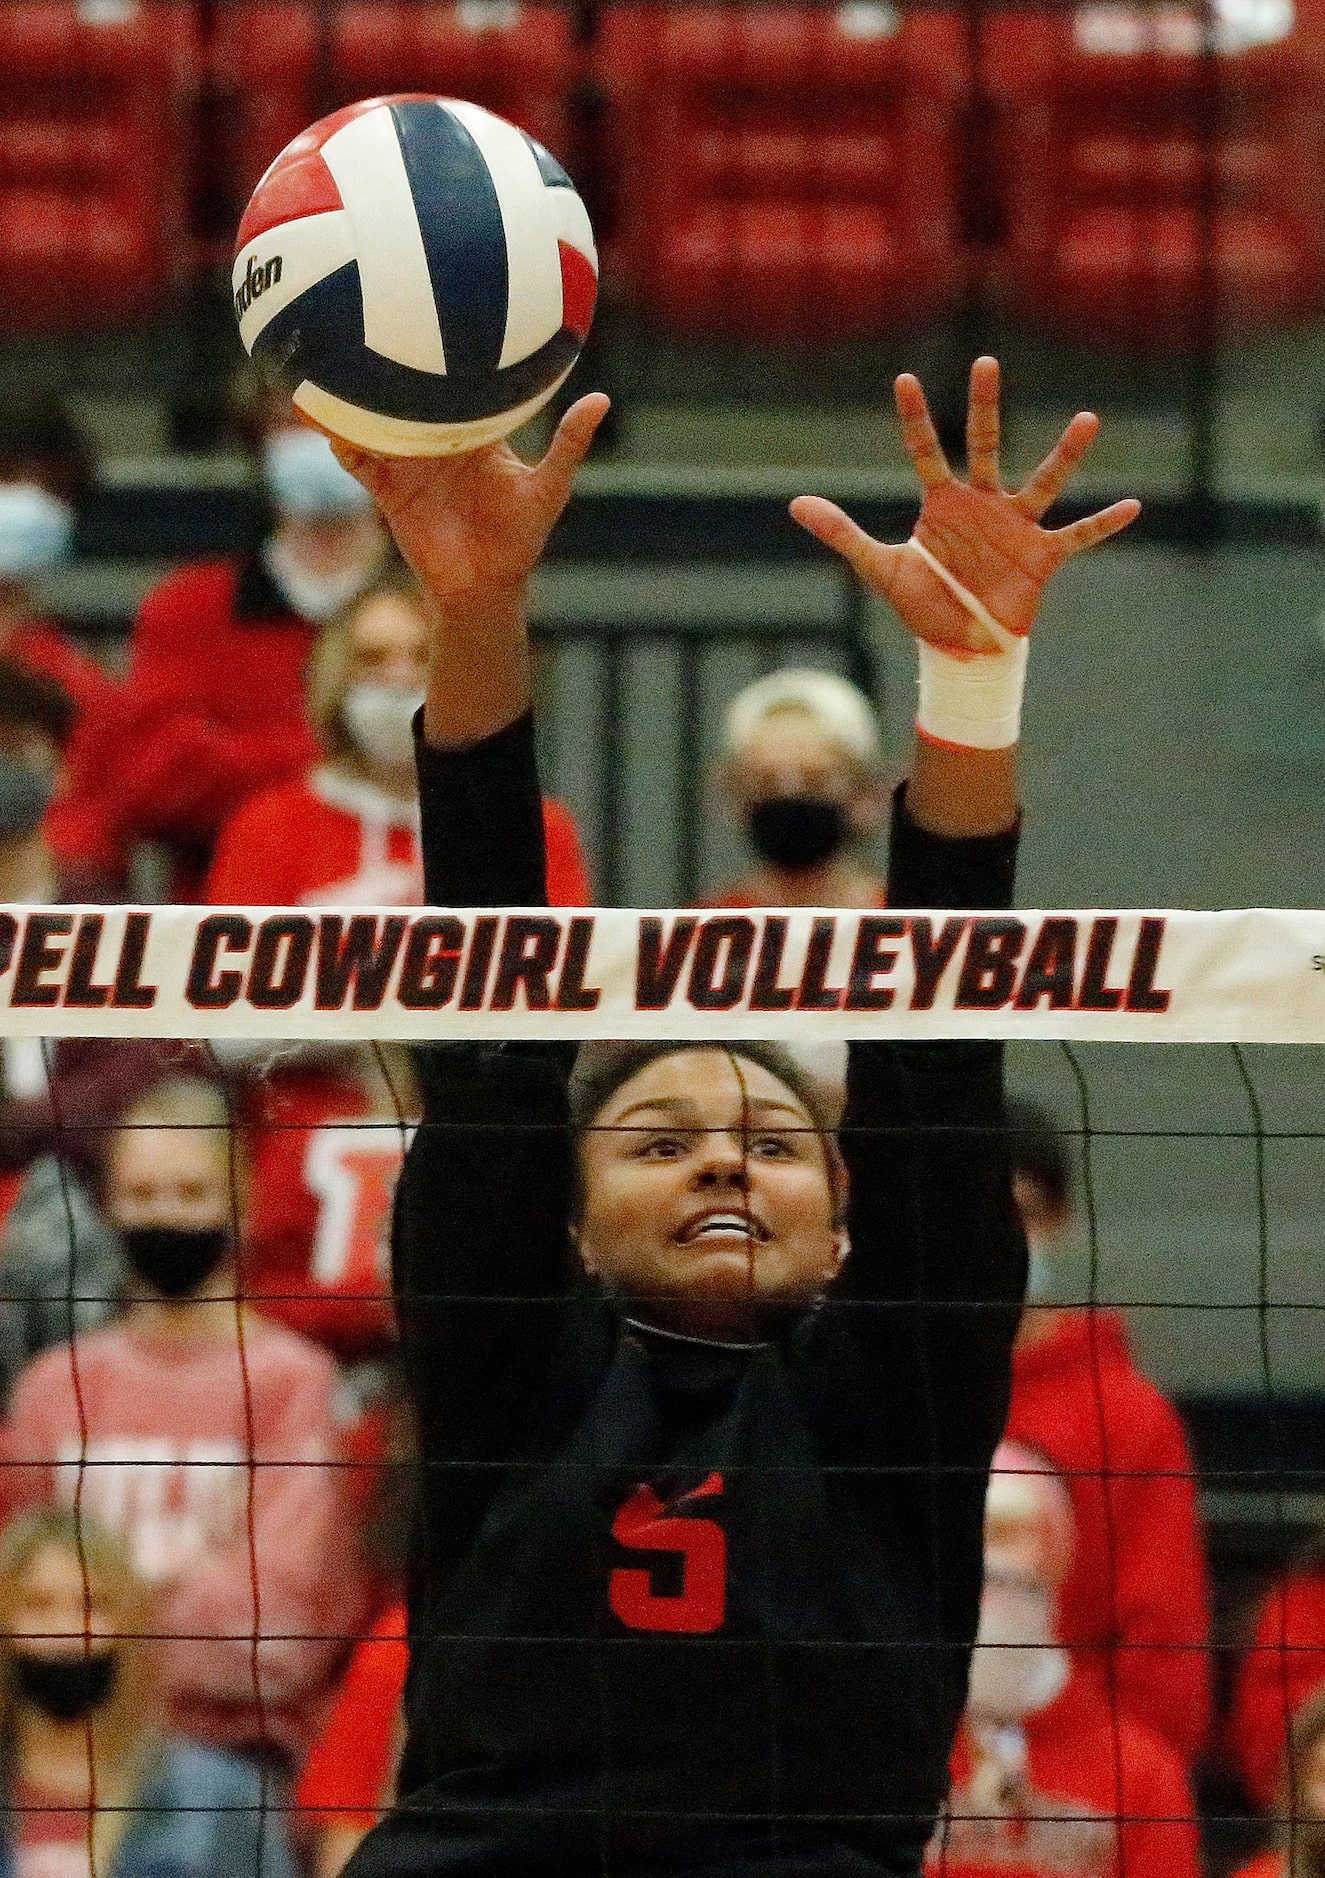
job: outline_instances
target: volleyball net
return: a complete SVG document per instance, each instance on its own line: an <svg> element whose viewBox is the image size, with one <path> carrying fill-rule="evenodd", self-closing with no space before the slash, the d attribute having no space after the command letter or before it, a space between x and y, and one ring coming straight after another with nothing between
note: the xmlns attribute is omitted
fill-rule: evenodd
<svg viewBox="0 0 1325 1878"><path fill-rule="evenodd" d="M27 1789L14 1797L19 1847L76 1846L104 1871L126 1835L176 1814L252 1820L240 1862L278 1873L287 1855L329 1874L392 1799L401 1737L408 1509L446 1459L419 1446L388 1293L392 1195L422 1107L413 1044L670 1041L785 1044L831 1115L851 1041L1006 1040L1012 1103L1004 1129L1032 1254L1029 1312L1014 1355L1013 1403L986 1510L986 1587L972 1682L929 1865L951 1871L1156 1872L1232 1868L1247 1854L1311 1839L1307 1763L1325 1723L1325 1571L1293 1560L1325 1514L1319 1199L1325 1167L1325 1095L1311 1045L1325 1034L1325 914L1306 911L730 912L317 910L140 906L0 910L0 1028L16 1106L0 1253L0 1330L9 1391L0 1582L12 1689L85 1727L93 1792L85 1804ZM698 1610L685 1547L707 1523L700 1503L685 1511L619 1509L603 1566L612 1614L591 1643L597 1659L640 1615L667 1634L721 1631ZM136 1704L166 1742L202 1742L222 1756L157 1791L117 1792L107 1721ZM514 1184L530 1173L517 1141L546 1127L536 1104L508 1133ZM482 1133L499 1191L503 1142ZM1145 1372L1188 1408L1184 1426ZM477 1152L458 1122L455 1155ZM528 1306L493 1295L483 1311Z"/></svg>

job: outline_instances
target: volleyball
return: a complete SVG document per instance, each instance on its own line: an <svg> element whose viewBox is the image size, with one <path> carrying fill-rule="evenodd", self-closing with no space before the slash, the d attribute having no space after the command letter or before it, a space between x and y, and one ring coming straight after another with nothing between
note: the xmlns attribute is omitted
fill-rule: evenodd
<svg viewBox="0 0 1325 1878"><path fill-rule="evenodd" d="M526 423L549 400L571 371L589 330L597 291L597 258L589 218L570 178L549 152L515 125L468 101L403 93L359 102L319 120L286 147L259 180L239 228L231 283L241 338L250 356L316 426L363 448L397 456L435 456L472 450Z"/></svg>

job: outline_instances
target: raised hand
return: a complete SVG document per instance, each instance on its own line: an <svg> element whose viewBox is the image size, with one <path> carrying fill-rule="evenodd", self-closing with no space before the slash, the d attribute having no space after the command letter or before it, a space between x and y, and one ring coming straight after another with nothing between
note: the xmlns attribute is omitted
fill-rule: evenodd
<svg viewBox="0 0 1325 1878"><path fill-rule="evenodd" d="M1064 562L1127 527L1141 510L1138 501L1126 499L1059 530L1046 529L1040 522L1069 481L1100 429L1093 413L1077 413L1053 449L1018 492L1004 491L999 475L999 368L996 359L982 356L972 365L967 420L967 481L957 479L943 454L919 380L907 373L896 379L895 392L905 445L922 484L923 500L914 535L1005 629L1021 637L1030 631L1046 581ZM906 546L876 542L835 504L817 496L800 496L791 503L791 514L806 529L844 557L868 587L889 601L910 633L957 655L997 651L995 639L918 554Z"/></svg>
<svg viewBox="0 0 1325 1878"><path fill-rule="evenodd" d="M367 487L425 592L431 625L424 735L433 747L452 749L475 745L513 722L530 708L530 666L524 589L550 533L572 494L575 474L609 405L603 393L581 397L563 417L543 459L528 466L505 441L460 456L431 459L401 459L374 455L336 441L339 461Z"/></svg>
<svg viewBox="0 0 1325 1878"><path fill-rule="evenodd" d="M332 439L339 461L368 488L409 564L438 604L479 594L491 599L523 588L571 494L576 473L607 410L609 400L600 392L580 398L563 416L547 452L537 464L527 465L505 440L460 456L421 459L379 456Z"/></svg>

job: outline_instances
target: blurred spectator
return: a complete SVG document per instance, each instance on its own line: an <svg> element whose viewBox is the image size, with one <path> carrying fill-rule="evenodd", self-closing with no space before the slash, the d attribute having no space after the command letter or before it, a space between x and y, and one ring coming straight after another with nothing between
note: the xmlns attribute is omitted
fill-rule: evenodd
<svg viewBox="0 0 1325 1878"><path fill-rule="evenodd" d="M348 1364L379 1359L395 1344L395 1325L389 1285L389 1226L395 1186L418 1107L406 1052L388 1046L291 1046L273 1063L269 1052L237 1062L242 1084L239 1108L251 1177L244 1265L244 1292L264 1314L325 1345Z"/></svg>
<svg viewBox="0 0 1325 1878"><path fill-rule="evenodd" d="M1041 1456L1005 1441L996 1454L986 1507L985 1581L966 1713L955 1745L950 1806L928 1850L927 1869L954 1878L1006 1878L1009 1873L1069 1878L1197 1878L1198 1833L1193 1804L1179 1759L1157 1735L1111 1704L1099 1678L1083 1673L1064 1647L1059 1593L1077 1541L1071 1495Z"/></svg>
<svg viewBox="0 0 1325 1878"><path fill-rule="evenodd" d="M199 898L222 823L252 794L305 769L316 752L304 711L303 671L319 628L374 579L386 550L385 536L364 488L340 468L325 437L295 422L288 401L256 403L252 418L276 525L257 553L192 564L173 572L144 599L132 634L129 670L106 737L81 760L69 815L77 817L82 859L123 877L133 845L145 838L163 844L171 860L173 898Z"/></svg>
<svg viewBox="0 0 1325 1878"><path fill-rule="evenodd" d="M45 837L45 818L62 785L65 760L75 718L73 701L61 682L8 656L0 655L0 893L7 902L42 903L58 898L66 881Z"/></svg>
<svg viewBox="0 0 1325 1878"><path fill-rule="evenodd" d="M1271 1807L1284 1782L1286 1746L1309 1708L1314 1714L1317 1701L1325 1702L1325 1539L1318 1540L1267 1593L1256 1611L1250 1645L1236 1673L1228 1721L1228 1746L1250 1795L1263 1808Z"/></svg>
<svg viewBox="0 0 1325 1878"><path fill-rule="evenodd" d="M117 1236L103 1217L89 1185L61 1156L51 1153L37 1159L26 1173L0 1233L0 1353L3 1363L0 1385L5 1405L21 1368L40 1352L109 1320L121 1310L124 1269Z"/></svg>
<svg viewBox="0 0 1325 1878"><path fill-rule="evenodd" d="M0 407L0 656L55 681L68 694L76 714L99 712L108 702L115 687L97 662L80 652L55 625L41 617L35 583L65 560L72 549L77 507L85 499L92 479L88 454L79 432L57 406L9 402Z"/></svg>
<svg viewBox="0 0 1325 1878"><path fill-rule="evenodd" d="M408 1666L407 1611L403 1601L387 1605L370 1632L356 1648L326 1729L311 1751L295 1796L315 1840L314 1878L337 1878L353 1850L394 1800L396 1765L402 1736L401 1705Z"/></svg>
<svg viewBox="0 0 1325 1878"><path fill-rule="evenodd" d="M103 1140L100 1126L168 1067L193 1055L188 1045L152 1042L66 1040L54 1044L37 1039L5 1038L0 1045L0 1223L17 1196L23 1170L37 1158L57 1152L70 1164L89 1169L98 1164ZM73 700L55 679L0 655L0 903L42 904L82 898L86 886L59 864L48 838L48 810L62 791L65 756L74 720Z"/></svg>
<svg viewBox="0 0 1325 1878"><path fill-rule="evenodd" d="M417 905L423 900L412 720L424 697L428 629L417 584L405 570L395 566L354 599L323 632L308 672L308 715L325 757L303 774L252 798L223 829L207 888L212 904ZM575 825L564 806L551 800L545 806L550 901L555 905L586 905L590 893Z"/></svg>
<svg viewBox="0 0 1325 1878"><path fill-rule="evenodd" d="M0 1831L0 1861L15 1878L86 1878L90 1870L106 1878L161 1878L169 1872L195 1878L294 1878L280 1813L264 1808L263 1782L250 1765L167 1733L154 1671L152 1596L135 1571L125 1544L85 1517L46 1511L21 1515L0 1538L0 1729L5 1743L3 1827Z"/></svg>
<svg viewBox="0 0 1325 1878"><path fill-rule="evenodd" d="M1325 1688L1299 1708L1291 1729L1291 1767L1285 1767L1276 1805L1277 1819L1276 1843L1243 1866L1233 1878L1320 1878L1325 1871Z"/></svg>
<svg viewBox="0 0 1325 1878"><path fill-rule="evenodd" d="M311 1751L295 1795L313 1845L313 1878L336 1878L352 1851L394 1799L396 1771L403 1734L401 1707L408 1664L407 1611L403 1596L409 1529L413 1512L417 1451L412 1412L396 1372L378 1406L375 1455L365 1443L363 1474L372 1481L365 1518L365 1552L381 1593L378 1619L356 1647L326 1727Z"/></svg>
<svg viewBox="0 0 1325 1878"><path fill-rule="evenodd" d="M295 1766L312 1736L343 1652L339 1639L362 1617L359 1563L336 1461L340 1455L331 1413L335 1366L318 1348L237 1303L233 1193L240 1184L223 1097L212 1083L180 1078L161 1084L130 1108L108 1146L104 1196L129 1272L125 1317L36 1358L17 1380L9 1429L11 1492L20 1499L74 1505L129 1537L138 1570L161 1589L162 1671L177 1727L199 1739Z"/></svg>
<svg viewBox="0 0 1325 1878"><path fill-rule="evenodd" d="M1164 1396L1133 1364L1122 1318L1102 1308L1066 1309L1047 1305L1055 1261L1072 1227L1071 1172L1063 1140L1046 1113L1030 1104L1009 1104L1014 1189L1031 1249L1028 1301L1015 1347L1008 1436L1045 1454L1068 1484L1079 1539L1073 1565L1061 1591L1061 1634L1081 1672L1094 1677L1123 1714L1157 1732L1190 1769L1210 1723L1208 1589L1193 1463L1180 1417Z"/></svg>
<svg viewBox="0 0 1325 1878"><path fill-rule="evenodd" d="M222 904L417 905L423 899L412 719L423 698L427 632L417 587L404 568L392 567L323 631L309 670L309 714L327 757L302 775L253 797L223 828L207 890L209 901ZM289 1053L254 1079L242 1109L252 1152L253 1195L245 1277L252 1297L271 1300L263 1308L350 1359L378 1354L392 1335L385 1244L392 1196L416 1103L403 1055L377 1056L366 1047L321 1047ZM553 903L585 904L588 884L574 823L559 802L544 809Z"/></svg>
<svg viewBox="0 0 1325 1878"><path fill-rule="evenodd" d="M727 907L784 906L878 907L884 904L883 878L855 852L877 835L885 812L880 735L876 714L864 694L846 680L825 671L789 668L772 674L743 689L727 706L719 780L757 858L757 867L710 895L708 903Z"/></svg>

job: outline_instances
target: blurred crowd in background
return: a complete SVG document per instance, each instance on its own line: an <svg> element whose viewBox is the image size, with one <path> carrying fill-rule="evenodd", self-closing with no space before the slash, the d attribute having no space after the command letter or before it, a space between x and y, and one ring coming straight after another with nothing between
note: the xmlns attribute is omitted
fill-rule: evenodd
<svg viewBox="0 0 1325 1878"><path fill-rule="evenodd" d="M572 163L605 242L608 296L701 340L855 341L995 298L1041 330L1201 357L1223 332L1260 333L1325 306L1325 45L1312 6L1277 0L1064 9L837 7L427 6L323 0L3 0L0 25L0 294L5 332L73 336L227 277L229 236L264 164L315 115L371 91L446 88L512 115ZM0 1868L19 1878L332 1877L391 1796L404 1680L411 1429L395 1378L386 1249L394 1184L418 1109L407 1053L393 1048L4 1041L0 1062ZM42 612L43 583L68 555L94 478L88 445L61 405L0 389L0 902L174 901L331 907L418 904L422 893L411 722L422 696L426 625L418 593L359 486L280 400L247 379L203 389L207 423L241 442L267 500L267 529L253 550L177 566L141 602L121 664L95 659ZM1180 1415L1134 1362L1120 1313L1063 1303L1055 1269L1075 1230L1074 1143L1025 1103L1010 1114L1016 1189L1031 1246L1031 1299L1016 1346L1013 1408L988 1499L985 1601L948 1807L928 1859L962 1878L1225 1878L1231 1859L1197 1799L1213 1791L1257 1822L1247 1878L1325 1878L1325 1538L1233 1615L1234 1650L1215 1653L1198 1483ZM747 845L744 868L707 889L720 906L882 904L878 851L891 763L872 700L832 671L776 670L729 699L713 790ZM550 899L584 906L596 892L573 816L546 801ZM842 1073L831 1051L810 1066L830 1086Z"/></svg>

